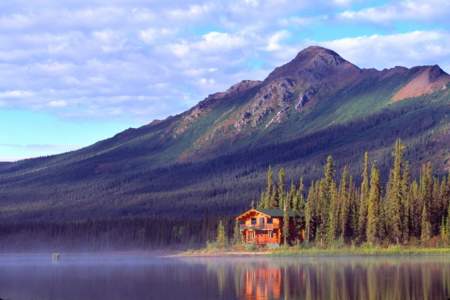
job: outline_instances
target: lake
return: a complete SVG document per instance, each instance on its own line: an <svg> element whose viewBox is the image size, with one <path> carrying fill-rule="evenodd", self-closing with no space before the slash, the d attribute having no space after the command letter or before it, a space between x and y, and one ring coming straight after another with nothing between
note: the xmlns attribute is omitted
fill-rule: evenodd
<svg viewBox="0 0 450 300"><path fill-rule="evenodd" d="M17 255L0 255L0 298L11 300L54 300L107 299L111 300L158 299L259 299L263 300L278 299L448 299L450 295L450 256L412 257L300 257L270 258L264 257L186 258L163 258L152 255L139 253L105 254L62 254L59 261L53 263L51 254Z"/></svg>

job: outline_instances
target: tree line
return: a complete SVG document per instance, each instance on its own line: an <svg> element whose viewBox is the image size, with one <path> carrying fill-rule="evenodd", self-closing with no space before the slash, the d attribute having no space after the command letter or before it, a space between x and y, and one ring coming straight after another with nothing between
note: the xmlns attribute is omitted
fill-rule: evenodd
<svg viewBox="0 0 450 300"><path fill-rule="evenodd" d="M298 218L299 226L305 229L305 242L321 245L331 245L337 242L349 244L367 244L374 245L419 243L428 244L434 240L448 245L450 238L450 176L434 177L431 162L423 164L418 178L413 179L410 173L409 164L404 158L405 147L400 140L396 140L392 154L393 160L386 183L382 183L379 170L375 161L371 161L367 152L363 156L361 178L354 178L350 174L348 166L344 166L338 176L333 158L328 156L321 178L312 181L306 191L302 178L296 181L291 180L289 188L285 187L286 175L282 167L278 172L278 179L274 180L274 172L270 166L267 172L266 186L257 205L260 208L279 208L284 210L285 219L289 211L295 212Z"/></svg>

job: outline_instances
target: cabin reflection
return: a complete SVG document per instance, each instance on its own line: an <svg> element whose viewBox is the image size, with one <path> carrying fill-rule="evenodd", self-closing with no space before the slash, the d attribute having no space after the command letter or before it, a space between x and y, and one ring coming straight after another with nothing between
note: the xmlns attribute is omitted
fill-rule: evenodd
<svg viewBox="0 0 450 300"><path fill-rule="evenodd" d="M397 259L386 259L379 261L372 259L348 260L340 261L336 259L310 260L304 260L300 262L290 262L247 264L240 265L234 271L238 270L239 285L236 294L236 299L250 300L303 299L307 300L324 299L366 299L370 300L383 299L401 300L406 299L449 299L450 291L450 268L443 268L442 264L434 262L414 262ZM448 266L449 262L444 262Z"/></svg>
<svg viewBox="0 0 450 300"><path fill-rule="evenodd" d="M274 267L264 266L257 268L249 268L245 270L244 275L244 291L242 299L249 300L263 300L280 299L282 294L282 273L280 268Z"/></svg>

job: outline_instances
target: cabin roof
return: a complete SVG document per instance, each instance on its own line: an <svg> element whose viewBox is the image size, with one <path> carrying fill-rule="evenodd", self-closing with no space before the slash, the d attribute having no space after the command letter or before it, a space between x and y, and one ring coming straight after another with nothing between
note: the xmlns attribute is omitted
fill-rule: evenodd
<svg viewBox="0 0 450 300"><path fill-rule="evenodd" d="M284 216L284 211L280 209L257 209L257 211L259 211L267 215L274 217L280 217ZM294 212L290 211L288 213L289 216L295 216Z"/></svg>
<svg viewBox="0 0 450 300"><path fill-rule="evenodd" d="M284 214L283 210L279 209L259 209L254 208L250 209L238 216L236 219L239 219L244 217L248 214L254 211L254 212L258 212L263 214L269 217L282 217L285 215ZM294 217L296 216L295 212L291 211L288 212L289 217Z"/></svg>

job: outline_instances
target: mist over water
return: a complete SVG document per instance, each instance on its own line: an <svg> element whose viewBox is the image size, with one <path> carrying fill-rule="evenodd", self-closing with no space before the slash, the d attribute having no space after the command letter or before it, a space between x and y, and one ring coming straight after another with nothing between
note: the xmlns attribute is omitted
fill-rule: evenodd
<svg viewBox="0 0 450 300"><path fill-rule="evenodd" d="M146 253L72 254L62 254L59 262L52 261L51 254L17 255L0 255L0 298L13 300L106 299L184 299L318 299L447 299L450 295L450 256L416 257L326 257L314 258L294 257L288 258L244 257L222 258L165 258Z"/></svg>

